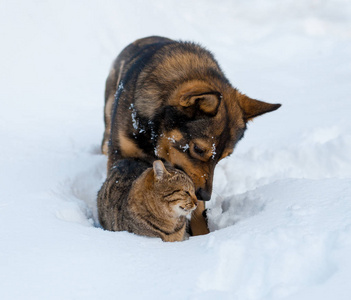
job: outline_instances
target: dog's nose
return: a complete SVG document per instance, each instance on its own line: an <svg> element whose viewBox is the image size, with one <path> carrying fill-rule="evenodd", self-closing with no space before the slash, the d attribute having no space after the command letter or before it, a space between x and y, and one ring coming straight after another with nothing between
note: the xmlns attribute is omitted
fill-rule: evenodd
<svg viewBox="0 0 351 300"><path fill-rule="evenodd" d="M200 200L205 201L209 201L211 198L211 194L205 190L201 188L197 190L196 195L199 201Z"/></svg>

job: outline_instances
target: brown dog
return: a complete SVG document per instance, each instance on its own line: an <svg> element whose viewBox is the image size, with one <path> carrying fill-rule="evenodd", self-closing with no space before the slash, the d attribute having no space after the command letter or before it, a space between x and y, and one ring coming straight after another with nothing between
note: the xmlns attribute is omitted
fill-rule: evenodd
<svg viewBox="0 0 351 300"><path fill-rule="evenodd" d="M102 152L108 155L108 170L118 159L135 158L152 162L156 159L160 159L187 173L195 183L197 199L207 201L211 198L214 168L219 161L232 153L236 144L243 136L247 122L255 117L279 108L281 104L271 104L249 98L231 86L211 53L194 43L174 41L166 38L154 36L138 40L126 47L120 54L115 61L106 82L105 99L105 131L102 143ZM191 230L194 235L209 233L203 215L204 203L200 202L191 220Z"/></svg>

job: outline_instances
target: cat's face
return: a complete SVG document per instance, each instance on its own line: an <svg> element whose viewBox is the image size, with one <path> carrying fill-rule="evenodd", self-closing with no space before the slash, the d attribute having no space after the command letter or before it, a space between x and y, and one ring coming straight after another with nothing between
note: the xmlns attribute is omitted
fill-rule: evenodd
<svg viewBox="0 0 351 300"><path fill-rule="evenodd" d="M185 216L190 214L197 206L197 199L195 193L195 188L194 184L188 175L181 171L173 168L166 169L161 161L154 161L155 186L158 191L160 197L161 195L161 200L167 207L169 212L173 212L174 215L179 216Z"/></svg>
<svg viewBox="0 0 351 300"><path fill-rule="evenodd" d="M187 215L191 213L197 206L197 199L195 195L195 188L189 185L188 187L184 186L180 186L175 185L174 190L166 192L163 197L163 201L167 203L172 211L177 215L181 216L182 215ZM180 180L174 179L178 182Z"/></svg>

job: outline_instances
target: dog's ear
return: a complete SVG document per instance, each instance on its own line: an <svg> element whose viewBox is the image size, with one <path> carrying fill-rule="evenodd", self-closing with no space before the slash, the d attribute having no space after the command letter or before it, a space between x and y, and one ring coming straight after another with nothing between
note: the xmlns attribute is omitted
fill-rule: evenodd
<svg viewBox="0 0 351 300"><path fill-rule="evenodd" d="M196 105L198 105L199 109L204 113L209 115L213 115L213 116L217 114L218 107L221 99L221 95L218 93L212 92L202 94L198 94L196 92L183 95L180 99L179 104L184 107L190 107Z"/></svg>
<svg viewBox="0 0 351 300"><path fill-rule="evenodd" d="M212 89L207 83L199 81L189 82L183 85L183 86L179 92L179 100L178 104L184 108L194 112L197 109L206 114L213 116L217 114L218 108L222 97L220 93Z"/></svg>
<svg viewBox="0 0 351 300"><path fill-rule="evenodd" d="M258 116L278 109L281 105L282 104L272 104L257 100L250 98L245 95L238 92L237 93L237 98L240 106L243 112L245 122L247 122Z"/></svg>

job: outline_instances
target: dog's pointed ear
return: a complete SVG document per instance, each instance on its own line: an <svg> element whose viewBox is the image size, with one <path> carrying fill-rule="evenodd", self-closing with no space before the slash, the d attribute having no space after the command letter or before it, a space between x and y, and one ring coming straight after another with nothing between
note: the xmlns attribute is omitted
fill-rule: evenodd
<svg viewBox="0 0 351 300"><path fill-rule="evenodd" d="M257 100L250 98L245 95L238 92L237 93L237 98L240 106L243 112L245 122L247 122L258 116L278 109L281 105L282 104L273 104Z"/></svg>
<svg viewBox="0 0 351 300"><path fill-rule="evenodd" d="M196 108L206 114L213 116L217 114L218 108L222 97L220 93L212 89L208 84L204 82L197 81L195 82L189 82L185 84L180 91L179 96L179 100L178 104L186 109Z"/></svg>
<svg viewBox="0 0 351 300"><path fill-rule="evenodd" d="M156 180L160 180L164 178L165 176L170 175L169 173L166 169L164 165L161 160L155 160L153 164L154 177Z"/></svg>

